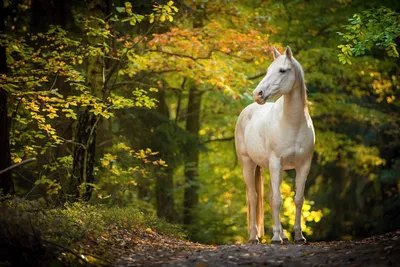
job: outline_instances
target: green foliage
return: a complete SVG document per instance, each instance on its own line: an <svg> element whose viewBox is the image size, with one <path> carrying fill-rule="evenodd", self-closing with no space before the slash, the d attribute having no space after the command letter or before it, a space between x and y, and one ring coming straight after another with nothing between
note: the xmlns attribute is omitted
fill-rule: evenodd
<svg viewBox="0 0 400 267"><path fill-rule="evenodd" d="M64 209L52 209L47 212L48 216L45 220L45 226L48 230L45 231L45 235L63 244L69 244L81 240L90 234L98 235L106 231L106 225L102 217L101 210L97 207L79 203L75 203L71 204L66 204Z"/></svg>
<svg viewBox="0 0 400 267"><path fill-rule="evenodd" d="M178 227L157 218L153 212L145 211L141 210L137 207L131 205L122 207L102 205L92 205L85 203L78 202L72 203L67 203L62 207L48 207L43 199L35 201L22 201L20 200L8 201L7 205L26 219L29 219L34 226L39 228L45 238L63 244L70 244L81 240L90 235L100 236L111 231L116 228L123 228L137 231L141 231L150 228L158 232L182 238L184 237L184 231Z"/></svg>
<svg viewBox="0 0 400 267"><path fill-rule="evenodd" d="M338 48L342 50L338 57L340 62L344 64L351 64L351 57L356 56L363 55L374 47L385 50L388 56L398 58L399 56L397 49L396 39L400 37L400 14L388 8L383 7L376 9L369 9L353 15L353 17L348 20L350 24L342 26L346 32L338 32L345 44L339 45Z"/></svg>
<svg viewBox="0 0 400 267"><path fill-rule="evenodd" d="M173 1L169 1L166 5L159 4L153 5L153 12L146 16L138 14L132 12L132 4L129 2L125 2L123 7L116 7L117 12L124 13L128 16L120 21L123 22L129 22L133 26L138 23L142 22L143 19L148 18L149 22L153 24L156 19L161 22L165 22L167 18L169 22L173 22L173 16L178 12L178 8L175 6Z"/></svg>
<svg viewBox="0 0 400 267"><path fill-rule="evenodd" d="M70 157L73 150L71 144L86 149L87 145L77 143L66 133L65 124L74 125L79 113L86 108L96 116L95 128L99 124L101 119L109 119L113 117L115 110L131 108L154 108L157 102L147 94L157 91L156 87L144 89L136 87L126 92L126 88L115 87L115 83L119 76L117 70L122 74L125 68L121 62L129 55L128 60L133 60L132 56L135 45L126 49L126 42L132 42L130 35L118 34L112 27L134 26L142 20L144 16L132 13L132 4L125 2L125 14L131 19L121 18L116 14L106 19L95 17L83 18L76 16L81 26L79 34L68 31L60 26L50 25L46 32L21 34L17 31L2 35L0 41L2 46L6 47L7 57L8 73L0 75L0 85L9 93L8 114L12 121L11 142L11 150L12 160L15 164L27 157L37 157L50 159L44 166L45 172L38 171L34 189L42 184L50 195L56 195L60 192L66 193L71 177L72 161L68 163L60 161L67 156L57 154L61 150L68 150ZM89 88L88 83L91 73L84 72L89 59L94 57L106 57L115 61L116 69L107 73L108 77L101 88ZM154 12L145 16L162 21L164 16L170 17L178 11L171 0L167 5L154 6ZM167 166L165 162L160 159L154 164ZM112 53L110 43L115 41L117 45ZM91 137L96 136L95 129L91 129ZM112 77L114 80L113 84L106 84ZM85 41L86 36L92 39L91 43ZM127 170L137 169L133 166Z"/></svg>
<svg viewBox="0 0 400 267"><path fill-rule="evenodd" d="M244 243L247 236L245 186L234 151L233 136L236 119L242 109L252 102L252 92L272 60L269 50L272 44L282 51L284 46L290 45L296 58L303 66L308 89L309 108L317 135L314 159L306 188L303 221L308 240L349 238L391 230L400 225L398 217L400 132L399 105L400 91L397 41L399 34L398 3L387 1L387 8L380 8L380 1L369 1L367 11L362 0L346 1L326 0L322 9L320 1L245 1L198 1L189 0L176 2L168 1L154 5L139 1L113 3L116 9L103 18L87 16L85 8L73 3L71 9L74 21L62 26L51 26L41 31L31 31L30 25L35 18L24 17L31 7L29 1L7 16L7 28L0 41L6 47L8 74L0 76L0 86L9 92L8 115L11 119L11 149L13 162L17 163L28 157L38 157L38 163L19 168L14 173L19 195L31 198L45 197L63 203L72 177L74 148L87 148L73 139L81 112L87 110L94 115L95 127L88 130L97 141L94 163L95 176L92 206L83 203L67 204L63 208L45 209L45 215L38 212L36 224L45 226L45 236L69 243L106 232L112 228L150 228L176 235L180 230L155 218L156 183L168 174L173 176L172 188L162 188L162 192L172 192L176 213L172 218L180 223L183 212L184 189L195 183L199 188L199 203L192 211L196 218L192 225L186 227L195 240L207 243ZM285 173L282 189L284 200L282 214L283 225L290 235L294 216L293 192L294 172ZM199 138L185 130L190 89L202 93ZM185 179L184 164L194 147L199 147L198 181L188 183ZM102 75L95 75L86 67L93 58L105 60ZM265 203L265 225L268 241L271 227L270 207ZM99 88L89 87L89 81L101 76ZM337 61L337 46L342 50ZM266 192L269 177L265 172ZM29 205L26 210L38 209ZM386 50L387 57L379 50Z"/></svg>
<svg viewBox="0 0 400 267"><path fill-rule="evenodd" d="M13 199L0 203L0 209L3 215L0 219L0 248L1 246L0 260L8 259L12 262L21 264L45 262L61 262L68 261L67 266L80 266L79 259L69 257L68 250L63 252L63 248L67 248L71 251L75 251L80 255L88 255L96 256L92 253L103 250L97 242L92 243L90 250L80 249L75 244L91 238L95 240L110 236L119 231L142 232L153 231L180 238L185 238L183 230L176 226L159 219L152 213L144 212L133 206L120 207L101 205L92 205L78 202L64 205L64 207L49 207L43 199L32 201L27 201L19 199ZM17 258L12 258L12 252L8 249L14 249L19 252ZM49 245L59 245L55 248ZM82 257L87 261L87 257Z"/></svg>

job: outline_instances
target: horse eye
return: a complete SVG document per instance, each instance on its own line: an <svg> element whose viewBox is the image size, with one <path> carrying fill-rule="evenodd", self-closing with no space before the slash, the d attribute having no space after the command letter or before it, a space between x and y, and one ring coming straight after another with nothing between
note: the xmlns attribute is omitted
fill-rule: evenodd
<svg viewBox="0 0 400 267"><path fill-rule="evenodd" d="M280 68L282 69L279 69L280 74L281 73L285 73L286 71L287 70Z"/></svg>

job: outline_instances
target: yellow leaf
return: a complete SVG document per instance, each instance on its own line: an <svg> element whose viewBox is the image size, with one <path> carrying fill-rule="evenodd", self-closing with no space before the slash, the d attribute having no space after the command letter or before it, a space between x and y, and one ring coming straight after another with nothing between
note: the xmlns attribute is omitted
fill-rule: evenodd
<svg viewBox="0 0 400 267"><path fill-rule="evenodd" d="M161 166L168 167L168 166L165 161L164 162L161 158L158 162Z"/></svg>
<svg viewBox="0 0 400 267"><path fill-rule="evenodd" d="M163 15L161 15L160 20L162 22L164 22L166 19L167 18Z"/></svg>
<svg viewBox="0 0 400 267"><path fill-rule="evenodd" d="M107 166L111 163L107 160L104 160L103 162L103 166Z"/></svg>
<svg viewBox="0 0 400 267"><path fill-rule="evenodd" d="M147 228L145 231L147 232L145 233L151 234L152 233L152 229L151 228Z"/></svg>
<svg viewBox="0 0 400 267"><path fill-rule="evenodd" d="M58 115L54 113L51 113L47 115L49 118L54 119L56 117L58 117Z"/></svg>

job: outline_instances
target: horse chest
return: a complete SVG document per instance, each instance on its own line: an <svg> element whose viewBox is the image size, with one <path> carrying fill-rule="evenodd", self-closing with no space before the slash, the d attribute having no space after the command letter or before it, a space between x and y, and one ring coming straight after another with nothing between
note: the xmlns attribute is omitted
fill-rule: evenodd
<svg viewBox="0 0 400 267"><path fill-rule="evenodd" d="M295 168L297 163L301 162L309 156L311 144L310 142L311 138L309 134L300 128L280 127L276 127L274 130L270 129L269 134L266 134L265 143L268 153L267 157L273 156L279 158L281 162L281 167L286 170Z"/></svg>
<svg viewBox="0 0 400 267"><path fill-rule="evenodd" d="M291 134L289 130L287 134L282 134L280 140L279 144L274 149L275 155L281 158L281 165L283 169L290 169L295 168L297 164L301 164L305 160L309 158L312 153L313 149L313 137L312 132L304 131L293 131Z"/></svg>
<svg viewBox="0 0 400 267"><path fill-rule="evenodd" d="M295 143L285 149L282 149L278 155L280 158L281 162L281 166L284 170L291 169L295 168L296 164L295 163L302 159L305 154L305 149L299 144Z"/></svg>

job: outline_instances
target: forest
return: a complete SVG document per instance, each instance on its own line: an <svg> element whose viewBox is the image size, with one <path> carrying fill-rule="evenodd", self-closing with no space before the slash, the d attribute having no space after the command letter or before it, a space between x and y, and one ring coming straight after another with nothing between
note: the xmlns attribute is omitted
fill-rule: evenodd
<svg viewBox="0 0 400 267"><path fill-rule="evenodd" d="M150 234L162 233L206 245L243 244L247 242L246 188L235 150L234 129L239 113L253 101L252 93L273 60L271 50L274 46L282 53L287 45L304 69L309 112L313 120L316 136L315 152L306 185L303 212L303 231L309 241L355 240L400 229L400 82L399 77L400 1L323 0L307 0L134 0L0 0L0 7L0 213L0 263L44 262L38 255L47 246L57 247L63 253L53 258L64 262L101 260L103 242L121 244L119 236L127 229ZM283 200L281 215L282 224L290 240L295 219L294 188L295 171L286 171L281 189ZM265 243L271 239L272 229L271 210L266 201L265 208ZM11 249L22 251L24 256L10 257ZM101 245L88 245L89 240L100 240ZM265 170L264 177L267 182L270 176ZM89 255L81 259L75 255Z"/></svg>

